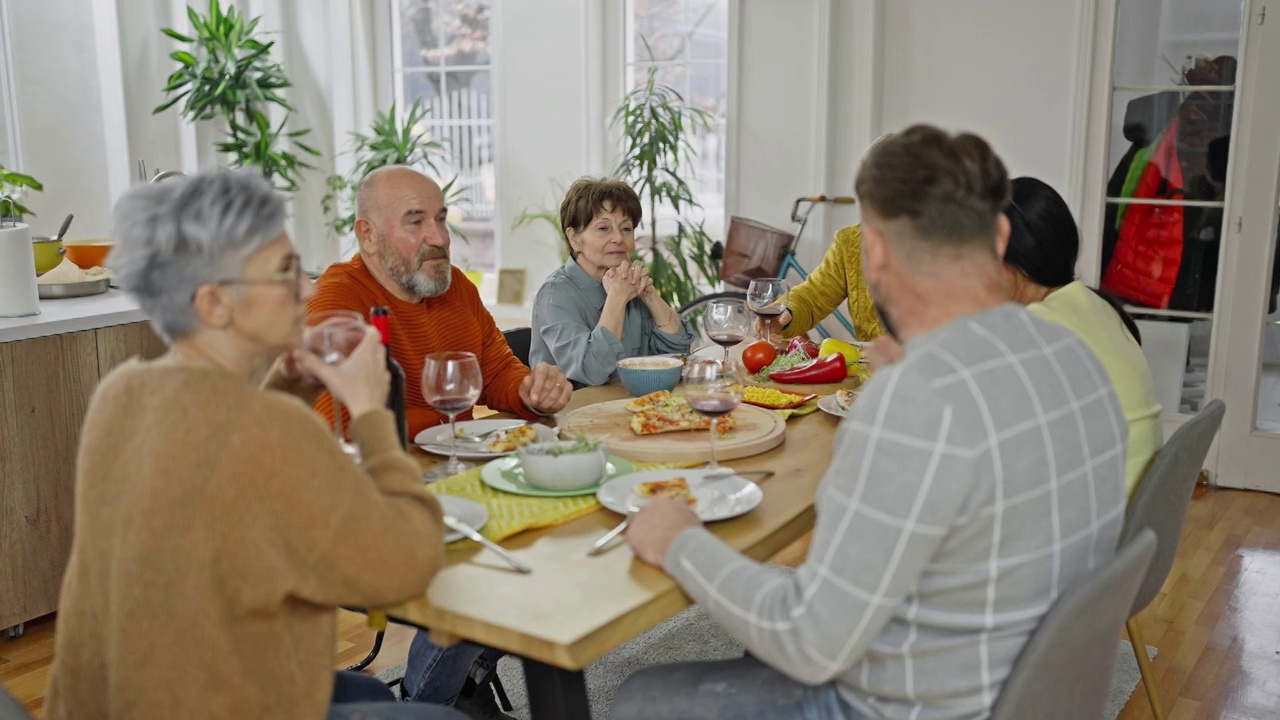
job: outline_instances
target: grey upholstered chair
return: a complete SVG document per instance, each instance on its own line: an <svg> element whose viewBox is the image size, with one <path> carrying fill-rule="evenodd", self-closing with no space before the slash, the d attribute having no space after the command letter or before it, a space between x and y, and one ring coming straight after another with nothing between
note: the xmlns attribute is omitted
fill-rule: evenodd
<svg viewBox="0 0 1280 720"><path fill-rule="evenodd" d="M1174 433L1156 455L1130 500L1125 526L1120 539L1121 545L1147 528L1156 534L1158 542L1157 553L1143 580L1129 614L1126 626L1138 663L1144 686L1156 720L1165 720L1165 714L1146 652L1146 647L1136 617L1158 594L1168 576L1178 549L1191 495L1214 437L1218 431L1225 413L1225 404L1220 400L1214 400Z"/></svg>
<svg viewBox="0 0 1280 720"><path fill-rule="evenodd" d="M32 720L32 716L27 712L22 704L5 691L4 687L0 687L0 720Z"/></svg>
<svg viewBox="0 0 1280 720"><path fill-rule="evenodd" d="M1102 717L1116 659L1116 633L1125 620L1133 599L1156 550L1156 535L1147 529L1120 546L1117 555L1062 595L1054 604L1019 656L997 699L991 720L1074 720Z"/></svg>

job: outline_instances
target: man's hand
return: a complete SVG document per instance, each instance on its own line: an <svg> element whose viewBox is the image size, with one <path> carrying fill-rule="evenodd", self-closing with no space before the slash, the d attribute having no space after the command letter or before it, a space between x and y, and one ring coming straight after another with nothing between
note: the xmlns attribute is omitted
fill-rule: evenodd
<svg viewBox="0 0 1280 720"><path fill-rule="evenodd" d="M663 566L665 556L670 545L679 534L688 528L700 526L701 522L695 513L686 503L669 498L654 498L633 517L626 532L626 538L634 553L640 560L658 567Z"/></svg>
<svg viewBox="0 0 1280 720"><path fill-rule="evenodd" d="M864 350L865 356L872 371L876 371L900 361L903 355L903 348L895 339L887 334L876 339L866 346Z"/></svg>
<svg viewBox="0 0 1280 720"><path fill-rule="evenodd" d="M528 408L539 414L548 415L558 412L568 404L573 391L572 385L558 368L541 362L519 385L519 395Z"/></svg>

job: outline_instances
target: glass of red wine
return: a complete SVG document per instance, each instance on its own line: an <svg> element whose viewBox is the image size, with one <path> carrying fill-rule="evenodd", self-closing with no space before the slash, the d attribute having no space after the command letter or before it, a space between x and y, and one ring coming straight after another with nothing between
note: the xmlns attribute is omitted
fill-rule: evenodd
<svg viewBox="0 0 1280 720"><path fill-rule="evenodd" d="M457 456L457 445L456 416L472 408L479 398L482 388L482 372L474 353L454 351L426 355L422 376L422 389L424 400L437 411L448 416L450 423L450 457L447 463L424 475L425 480L432 481L455 475L471 468L472 464L460 462Z"/></svg>
<svg viewBox="0 0 1280 720"><path fill-rule="evenodd" d="M743 397L743 387L725 365L711 361L690 364L684 380L684 393L686 401L692 409L711 420L710 435L710 461L706 469L715 470L721 467L717 461L715 451L718 432L718 420L732 411L739 405Z"/></svg>
<svg viewBox="0 0 1280 720"><path fill-rule="evenodd" d="M303 334L303 347L329 365L338 365L346 359L364 337L366 325L364 318L357 312L345 310L331 310L308 314L307 325ZM335 433L342 451L358 463L361 458L358 447L346 440L343 421L343 408L341 402L331 394Z"/></svg>
<svg viewBox="0 0 1280 720"><path fill-rule="evenodd" d="M742 300L734 299L712 300L708 305L702 320L708 338L723 348L725 366L729 366L728 349L742 342L749 332L750 324L746 306Z"/></svg>
<svg viewBox="0 0 1280 720"><path fill-rule="evenodd" d="M786 294L787 288L785 280L775 278L751 279L747 293L747 304L749 308L761 321L765 329L765 340L772 345L771 326L774 319L781 315L784 309L782 301Z"/></svg>

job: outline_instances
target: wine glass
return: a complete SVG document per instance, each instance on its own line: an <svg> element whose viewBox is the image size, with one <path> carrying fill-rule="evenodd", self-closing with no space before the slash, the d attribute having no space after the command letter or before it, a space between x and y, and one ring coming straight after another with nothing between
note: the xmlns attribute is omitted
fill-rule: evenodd
<svg viewBox="0 0 1280 720"><path fill-rule="evenodd" d="M749 308L765 325L765 341L772 345L771 332L771 324L774 319L781 315L784 309L782 301L786 294L787 289L785 280L776 278L751 279L747 293L747 303Z"/></svg>
<svg viewBox="0 0 1280 720"><path fill-rule="evenodd" d="M686 401L692 409L711 420L710 459L707 469L715 470L720 468L715 453L718 419L732 411L739 405L743 397L743 387L725 365L713 361L696 363L690 366L684 380L684 393Z"/></svg>
<svg viewBox="0 0 1280 720"><path fill-rule="evenodd" d="M422 376L422 389L424 400L437 411L448 416L450 423L450 458L446 464L424 475L425 480L432 481L458 474L473 466L458 460L456 440L456 416L472 408L479 398L482 388L482 372L476 356L470 352L452 351L426 355Z"/></svg>
<svg viewBox="0 0 1280 720"><path fill-rule="evenodd" d="M728 349L744 340L750 327L746 306L742 300L734 299L723 299L710 301L703 316L703 322L708 338L723 348L725 365L728 366Z"/></svg>
<svg viewBox="0 0 1280 720"><path fill-rule="evenodd" d="M303 347L329 365L338 365L346 359L364 337L366 325L364 318L357 312L345 310L328 310L309 314L303 336ZM358 447L346 440L343 424L343 408L341 402L331 393L335 434L342 451L358 463L361 457Z"/></svg>

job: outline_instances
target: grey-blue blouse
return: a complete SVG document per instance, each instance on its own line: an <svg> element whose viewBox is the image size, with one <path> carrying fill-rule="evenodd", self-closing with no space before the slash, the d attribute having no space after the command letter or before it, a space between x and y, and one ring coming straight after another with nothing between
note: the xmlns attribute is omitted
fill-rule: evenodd
<svg viewBox="0 0 1280 720"><path fill-rule="evenodd" d="M615 374L617 361L624 358L669 353L687 353L692 343L693 333L689 322L682 317L678 332L671 334L656 329L654 318L641 299L633 299L626 307L621 341L609 331L598 325L606 299L606 292L601 282L596 281L573 260L569 260L550 274L537 293L532 314L531 366L544 362L557 366L576 387L605 384Z"/></svg>

